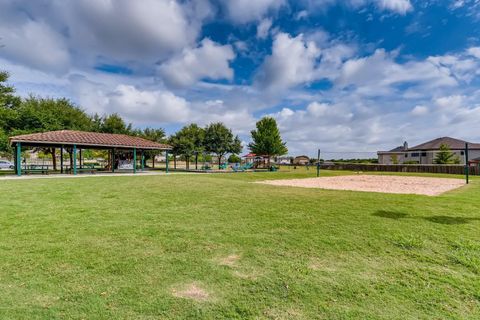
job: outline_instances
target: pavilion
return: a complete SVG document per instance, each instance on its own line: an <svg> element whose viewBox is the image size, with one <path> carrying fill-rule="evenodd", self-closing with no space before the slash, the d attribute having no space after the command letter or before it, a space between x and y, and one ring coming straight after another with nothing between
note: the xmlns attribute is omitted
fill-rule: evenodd
<svg viewBox="0 0 480 320"><path fill-rule="evenodd" d="M141 152L141 169L144 170L144 151L157 150L166 152L166 171L168 174L168 151L173 148L166 144L162 144L138 137L121 134L114 134L65 130L28 134L10 137L10 145L15 148L15 171L18 176L22 175L22 165L21 153L23 147L27 147L60 148L61 173L64 172L63 160L64 149L68 149L72 155L72 162L70 172L75 175L80 171L77 165L77 152L80 151L80 162L81 160L81 149L101 149L110 151L110 168L113 173L115 170L115 154L116 150L129 151L133 153L133 173L137 173L137 153Z"/></svg>

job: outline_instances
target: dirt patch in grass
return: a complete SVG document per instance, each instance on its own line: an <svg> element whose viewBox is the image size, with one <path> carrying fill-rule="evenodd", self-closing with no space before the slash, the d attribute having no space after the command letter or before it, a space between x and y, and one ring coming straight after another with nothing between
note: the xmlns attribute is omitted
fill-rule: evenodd
<svg viewBox="0 0 480 320"><path fill-rule="evenodd" d="M205 302L211 300L211 295L197 283L189 283L191 284L184 285L179 288L176 288L172 289L172 294L176 297L187 299L189 299L200 302Z"/></svg>
<svg viewBox="0 0 480 320"><path fill-rule="evenodd" d="M466 184L462 179L442 178L417 177L411 176L373 175L351 175L349 176L341 176L299 179L277 180L260 181L255 183L269 184L269 185L327 189L336 190L344 190L373 192L402 194L414 194L432 196L436 196L451 190L459 188Z"/></svg>
<svg viewBox="0 0 480 320"><path fill-rule="evenodd" d="M234 267L240 258L240 256L236 254L232 254L228 256L220 259L218 260L219 265L225 266Z"/></svg>

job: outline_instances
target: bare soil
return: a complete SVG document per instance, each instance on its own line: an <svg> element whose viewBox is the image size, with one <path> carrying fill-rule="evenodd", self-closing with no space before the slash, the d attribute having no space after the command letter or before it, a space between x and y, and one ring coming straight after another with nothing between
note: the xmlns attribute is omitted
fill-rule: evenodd
<svg viewBox="0 0 480 320"><path fill-rule="evenodd" d="M207 301L209 300L210 296L208 292L195 283L192 283L185 286L181 289L174 289L172 290L172 294L176 297L189 299L200 302Z"/></svg>
<svg viewBox="0 0 480 320"><path fill-rule="evenodd" d="M310 188L316 188L336 190L344 190L373 192L402 194L412 194L432 196L437 196L451 190L459 188L466 184L462 179L446 178L435 178L425 177L403 176L379 175L350 175L348 176L324 177L317 178L295 179L276 180L260 181L258 183L280 186L286 186Z"/></svg>

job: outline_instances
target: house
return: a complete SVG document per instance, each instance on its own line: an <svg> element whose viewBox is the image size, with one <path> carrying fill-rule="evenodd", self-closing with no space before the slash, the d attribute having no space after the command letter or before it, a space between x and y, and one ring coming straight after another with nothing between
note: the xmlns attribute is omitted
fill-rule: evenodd
<svg viewBox="0 0 480 320"><path fill-rule="evenodd" d="M278 156L276 157L275 158L275 163L279 165L288 165L292 163L293 159L293 157L287 156Z"/></svg>
<svg viewBox="0 0 480 320"><path fill-rule="evenodd" d="M480 157L480 143L472 143L462 140L449 137L442 137L415 146L410 148L406 141L403 146L397 147L389 151L381 151L377 152L379 164L434 164L436 156L440 150L440 145L446 145L450 148L451 152L455 154L458 159L460 164L465 164L465 146L468 142L469 148L469 158L474 159Z"/></svg>
<svg viewBox="0 0 480 320"><path fill-rule="evenodd" d="M301 155L294 158L293 163L295 165L305 165L309 164L310 160L310 158L309 157L305 155Z"/></svg>

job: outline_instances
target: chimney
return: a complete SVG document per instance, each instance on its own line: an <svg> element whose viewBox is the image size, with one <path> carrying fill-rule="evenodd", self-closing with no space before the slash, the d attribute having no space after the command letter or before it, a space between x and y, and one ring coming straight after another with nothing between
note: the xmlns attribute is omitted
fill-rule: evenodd
<svg viewBox="0 0 480 320"><path fill-rule="evenodd" d="M406 140L403 145L403 147L404 151L408 151L408 144Z"/></svg>

